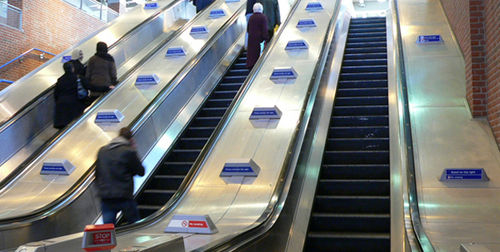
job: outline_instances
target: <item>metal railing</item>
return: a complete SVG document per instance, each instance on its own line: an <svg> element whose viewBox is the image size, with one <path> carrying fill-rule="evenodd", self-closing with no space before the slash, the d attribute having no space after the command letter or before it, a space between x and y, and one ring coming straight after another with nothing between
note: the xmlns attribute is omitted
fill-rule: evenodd
<svg viewBox="0 0 500 252"><path fill-rule="evenodd" d="M3 25L22 30L22 10L5 2L0 1L0 25Z"/></svg>
<svg viewBox="0 0 500 252"><path fill-rule="evenodd" d="M55 56L55 54L50 52L46 51L36 48L32 48L27 51L23 53L11 60L0 66L0 70L12 63L23 58L26 55L34 51L36 51L40 52L39 57L40 55L40 59L42 59L44 58L46 54L53 56Z"/></svg>
<svg viewBox="0 0 500 252"><path fill-rule="evenodd" d="M84 11L91 16L92 16L105 22L109 22L118 17L119 15L117 12L108 7L108 0L62 0L68 3L75 7L80 9Z"/></svg>

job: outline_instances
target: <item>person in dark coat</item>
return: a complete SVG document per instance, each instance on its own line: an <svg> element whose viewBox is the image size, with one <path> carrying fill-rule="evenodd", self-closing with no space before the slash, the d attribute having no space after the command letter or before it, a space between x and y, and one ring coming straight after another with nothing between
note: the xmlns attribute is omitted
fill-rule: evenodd
<svg viewBox="0 0 500 252"><path fill-rule="evenodd" d="M278 1L276 0L259 0L259 2L261 2L263 6L263 14L267 17L268 23L268 28L269 40L273 37L274 33L275 26L277 25L281 25L281 20Z"/></svg>
<svg viewBox="0 0 500 252"><path fill-rule="evenodd" d="M258 59L260 55L261 49L260 44L264 41L268 41L268 33L267 20L266 16L262 14L263 8L262 4L256 3L253 8L253 13L249 20L248 24L247 31L249 35L248 42L248 46L246 67L250 69L254 66Z"/></svg>
<svg viewBox="0 0 500 252"><path fill-rule="evenodd" d="M77 118L83 113L84 105L82 101L78 99L77 90L77 76L74 72L74 68L72 63L66 62L63 67L65 73L58 79L55 85L54 95L55 101L54 128L61 129L63 128L76 118Z"/></svg>
<svg viewBox="0 0 500 252"><path fill-rule="evenodd" d="M136 203L133 197L134 183L133 178L135 175L144 176L145 170L137 154L132 136L132 132L127 128L122 128L119 132L119 136L115 138L107 145L100 148L97 155L96 178L96 183L99 196L101 200L101 208L103 215L103 223L116 223L116 215L120 210L129 224L135 222L140 219Z"/></svg>
<svg viewBox="0 0 500 252"><path fill-rule="evenodd" d="M92 96L99 96L113 88L117 83L117 75L115 63L114 59L108 52L108 48L106 43L102 42L98 42L96 48L96 54L91 57L88 62L87 66L86 75L86 79L88 82L87 86L92 92Z"/></svg>
<svg viewBox="0 0 500 252"><path fill-rule="evenodd" d="M214 0L193 0L193 5L197 6L196 7L196 11L197 13L201 11L208 6L213 3Z"/></svg>
<svg viewBox="0 0 500 252"><path fill-rule="evenodd" d="M81 78L84 77L85 77L86 67L87 66L84 66L82 62L83 58L83 54L82 50L78 49L74 49L72 53L70 62L73 64L74 68L74 73Z"/></svg>

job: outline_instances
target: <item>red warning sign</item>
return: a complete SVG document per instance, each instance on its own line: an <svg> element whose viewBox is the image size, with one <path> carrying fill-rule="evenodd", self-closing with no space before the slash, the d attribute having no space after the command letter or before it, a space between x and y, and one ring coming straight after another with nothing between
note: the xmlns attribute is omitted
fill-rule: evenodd
<svg viewBox="0 0 500 252"><path fill-rule="evenodd" d="M107 244L111 243L111 232L102 232L98 233L93 233L93 244Z"/></svg>
<svg viewBox="0 0 500 252"><path fill-rule="evenodd" d="M189 221L189 227L192 228L208 228L208 225L206 221Z"/></svg>

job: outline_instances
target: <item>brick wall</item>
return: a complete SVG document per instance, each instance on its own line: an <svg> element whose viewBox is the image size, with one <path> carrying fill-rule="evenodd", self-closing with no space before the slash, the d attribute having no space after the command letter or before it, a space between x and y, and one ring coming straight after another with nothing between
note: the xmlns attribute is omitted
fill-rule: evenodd
<svg viewBox="0 0 500 252"><path fill-rule="evenodd" d="M485 54L484 50L485 42L485 35L483 15L484 15L484 0L441 0L445 12L448 18L450 24L464 55L465 64L467 100L471 109L472 114L476 117L481 116L486 116L486 109L487 105L486 100L487 89L486 85Z"/></svg>
<svg viewBox="0 0 500 252"><path fill-rule="evenodd" d="M486 64L486 80L488 89L487 98L487 109L488 119L496 137L498 143L500 143L500 66L500 1L496 0L485 0L485 14L484 18L485 30L485 38L486 42L485 46Z"/></svg>
<svg viewBox="0 0 500 252"><path fill-rule="evenodd" d="M84 12L61 0L11 0L8 2L17 7L21 7L23 12L23 31L4 26L0 26L0 65L18 56L24 52L32 48L37 48L57 54L63 51L69 47L104 25L102 21L92 17ZM25 62L30 66L18 67L12 67L9 72L10 79L0 72L0 78L14 80L16 80L35 68L30 56ZM19 66L23 65L23 63L12 63ZM45 61L40 61L38 65Z"/></svg>
<svg viewBox="0 0 500 252"><path fill-rule="evenodd" d="M467 99L472 111L473 116L487 116L490 125L496 137L497 143L500 143L500 31L500 0L441 0L442 4L451 26L456 36L464 55L466 65L467 87Z"/></svg>

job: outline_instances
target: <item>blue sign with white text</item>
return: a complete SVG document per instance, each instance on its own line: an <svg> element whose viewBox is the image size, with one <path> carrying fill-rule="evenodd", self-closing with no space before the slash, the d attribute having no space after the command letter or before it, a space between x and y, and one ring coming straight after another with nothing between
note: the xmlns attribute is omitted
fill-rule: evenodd
<svg viewBox="0 0 500 252"><path fill-rule="evenodd" d="M203 34L208 33L208 31L207 27L203 26L194 26L196 27L192 27L190 33L193 34Z"/></svg>
<svg viewBox="0 0 500 252"><path fill-rule="evenodd" d="M280 71L275 71L272 73L272 77L294 77L294 75L293 71L289 70L284 70Z"/></svg>
<svg viewBox="0 0 500 252"><path fill-rule="evenodd" d="M276 111L264 110L265 111L254 110L251 115L253 116L264 115L277 115L277 112Z"/></svg>
<svg viewBox="0 0 500 252"><path fill-rule="evenodd" d="M96 118L96 120L116 120L118 119L116 115L112 114L98 114Z"/></svg>
<svg viewBox="0 0 500 252"><path fill-rule="evenodd" d="M146 3L144 7L144 9L154 9L159 7L158 3L157 2L154 2L150 3Z"/></svg>
<svg viewBox="0 0 500 252"><path fill-rule="evenodd" d="M62 166L48 165L43 165L42 170L42 172L64 172L66 171L64 167L64 166L60 165Z"/></svg>
<svg viewBox="0 0 500 252"><path fill-rule="evenodd" d="M307 43L303 40L298 40L294 41L289 41L286 46L285 50L289 50L304 49L308 49L308 47Z"/></svg>
<svg viewBox="0 0 500 252"><path fill-rule="evenodd" d="M245 167L239 166L241 167L236 167L224 166L223 171L225 173L252 173L254 172L251 167Z"/></svg>
<svg viewBox="0 0 500 252"><path fill-rule="evenodd" d="M483 175L483 170L481 169L446 169L446 179L450 179L471 180L477 180L482 179Z"/></svg>
<svg viewBox="0 0 500 252"><path fill-rule="evenodd" d="M308 11L316 11L323 10L323 7L321 3L319 2L311 2L307 4L306 9Z"/></svg>
<svg viewBox="0 0 500 252"><path fill-rule="evenodd" d="M297 28L311 27L315 27L317 26L315 21L312 19L303 19L299 20L299 21L297 25Z"/></svg>
<svg viewBox="0 0 500 252"><path fill-rule="evenodd" d="M220 9L216 9L211 11L210 12L209 17L212 18L218 18L226 15L224 11L225 10Z"/></svg>
<svg viewBox="0 0 500 252"><path fill-rule="evenodd" d="M421 44L432 43L440 43L444 42L441 35L420 35L419 37L418 35L417 43Z"/></svg>
<svg viewBox="0 0 500 252"><path fill-rule="evenodd" d="M166 55L167 56L185 56L186 54L185 50L181 47L171 47L173 48L168 48Z"/></svg>
<svg viewBox="0 0 500 252"><path fill-rule="evenodd" d="M153 82L156 80L152 77L138 77L136 81L137 82Z"/></svg>

